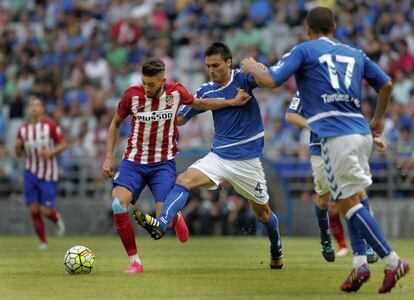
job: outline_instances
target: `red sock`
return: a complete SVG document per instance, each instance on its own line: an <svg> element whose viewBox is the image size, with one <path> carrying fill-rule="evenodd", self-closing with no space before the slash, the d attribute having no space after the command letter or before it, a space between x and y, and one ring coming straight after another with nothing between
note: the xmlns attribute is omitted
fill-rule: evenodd
<svg viewBox="0 0 414 300"><path fill-rule="evenodd" d="M57 213L55 209L51 209L49 215L47 215L45 216L53 222L56 223L58 221L58 217Z"/></svg>
<svg viewBox="0 0 414 300"><path fill-rule="evenodd" d="M130 221L128 213L126 212L127 213L123 213L113 214L113 215L115 226L116 229L121 240L128 255L129 256L136 255L137 253L137 249L135 239L135 234L132 226Z"/></svg>
<svg viewBox="0 0 414 300"><path fill-rule="evenodd" d="M44 243L47 243L44 224L42 218L39 211L36 213L31 213L32 220L33 222L34 228L38 236L40 241Z"/></svg>
<svg viewBox="0 0 414 300"><path fill-rule="evenodd" d="M344 236L344 231L343 226L341 222L339 213L333 214L329 213L329 218L330 228L332 233L340 248L346 248L346 242Z"/></svg>

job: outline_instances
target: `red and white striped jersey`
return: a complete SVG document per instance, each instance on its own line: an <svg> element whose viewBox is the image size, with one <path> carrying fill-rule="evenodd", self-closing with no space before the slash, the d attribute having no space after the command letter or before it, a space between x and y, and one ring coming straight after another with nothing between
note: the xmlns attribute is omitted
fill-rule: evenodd
<svg viewBox="0 0 414 300"><path fill-rule="evenodd" d="M178 152L177 141L178 135L178 131L176 123L176 118L179 106L185 104L193 104L194 98L186 88L178 83L166 82L164 92L159 99L155 98L149 98L145 96L144 88L142 85L129 87L125 92L118 106L118 113L121 118L125 118L131 114L131 131L128 138L126 151L124 157L125 160L133 161L139 164L150 164L162 161L173 159Z"/></svg>
<svg viewBox="0 0 414 300"><path fill-rule="evenodd" d="M53 148L55 144L61 142L63 139L60 128L55 121L45 118L44 118L35 124L26 123L19 129L17 138L22 140L23 142L25 154L25 169L28 170L39 178L49 181L58 181L58 174L57 157L52 157L46 160L39 155L42 150Z"/></svg>

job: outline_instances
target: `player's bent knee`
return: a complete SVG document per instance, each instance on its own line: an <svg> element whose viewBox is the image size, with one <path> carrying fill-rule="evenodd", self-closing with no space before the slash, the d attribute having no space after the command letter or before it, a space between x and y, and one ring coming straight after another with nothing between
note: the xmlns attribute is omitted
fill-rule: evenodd
<svg viewBox="0 0 414 300"><path fill-rule="evenodd" d="M176 183L186 187L187 188L189 188L191 186L193 179L185 173L179 174L176 180Z"/></svg>
<svg viewBox="0 0 414 300"><path fill-rule="evenodd" d="M32 213L40 213L40 205L36 202L32 203L29 207L29 211Z"/></svg>
<svg viewBox="0 0 414 300"><path fill-rule="evenodd" d="M265 222L265 223L269 221L270 219L270 210L267 209L267 207L263 207L263 209L255 209L254 211L258 220L261 222Z"/></svg>
<svg viewBox="0 0 414 300"><path fill-rule="evenodd" d="M330 193L329 193L322 195L318 195L316 202L317 206L321 209L327 209L330 201Z"/></svg>
<svg viewBox="0 0 414 300"><path fill-rule="evenodd" d="M340 199L337 201L338 205L337 205L340 212L344 215L348 212L348 210L355 206L356 205L360 204L360 200L358 196L359 195L355 195L345 199Z"/></svg>
<svg viewBox="0 0 414 300"><path fill-rule="evenodd" d="M127 211L127 205L121 205L119 198L114 198L112 204L112 209L115 214L126 213Z"/></svg>

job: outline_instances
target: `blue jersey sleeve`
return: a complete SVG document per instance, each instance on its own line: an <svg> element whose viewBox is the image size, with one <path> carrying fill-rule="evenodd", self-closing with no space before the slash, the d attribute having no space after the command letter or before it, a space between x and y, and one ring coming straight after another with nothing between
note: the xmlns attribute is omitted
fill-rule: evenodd
<svg viewBox="0 0 414 300"><path fill-rule="evenodd" d="M181 107L178 114L183 116L184 118L189 119L190 119L198 114L205 112L205 110L198 110L193 108L189 105L185 105ZM202 89L200 88L199 88L196 93L194 97L194 98L198 99L201 98Z"/></svg>
<svg viewBox="0 0 414 300"><path fill-rule="evenodd" d="M248 86L252 89L257 88L255 87L259 87L258 86L255 79L254 78L251 74L246 74L245 80Z"/></svg>
<svg viewBox="0 0 414 300"><path fill-rule="evenodd" d="M287 112L294 113L296 113L301 114L302 112L303 105L302 105L300 97L299 92L296 92L295 96L293 97L287 110Z"/></svg>
<svg viewBox="0 0 414 300"><path fill-rule="evenodd" d="M194 109L190 106L188 105L184 105L180 110L178 114L183 116L184 118L189 119L190 119L198 114L205 112L204 110L200 110Z"/></svg>
<svg viewBox="0 0 414 300"><path fill-rule="evenodd" d="M364 54L364 77L373 88L378 92L387 82L391 80L389 76L376 64L373 62Z"/></svg>
<svg viewBox="0 0 414 300"><path fill-rule="evenodd" d="M278 86L282 85L285 81L299 69L303 61L303 47L300 45L293 48L290 52L286 53L278 63L269 69L269 73L273 80Z"/></svg>

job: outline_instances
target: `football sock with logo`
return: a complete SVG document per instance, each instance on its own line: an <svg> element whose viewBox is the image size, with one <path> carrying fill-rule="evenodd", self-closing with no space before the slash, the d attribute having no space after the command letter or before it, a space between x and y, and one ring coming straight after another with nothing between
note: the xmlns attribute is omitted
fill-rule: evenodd
<svg viewBox="0 0 414 300"><path fill-rule="evenodd" d="M58 221L58 217L57 212L55 209L51 209L49 214L47 215L45 215L48 219L55 223Z"/></svg>
<svg viewBox="0 0 414 300"><path fill-rule="evenodd" d="M264 226L266 229L270 242L270 250L272 258L276 258L280 256L281 254L281 249L282 245L278 226L278 219L276 215L271 210L270 212L270 217L268 222L261 222Z"/></svg>
<svg viewBox="0 0 414 300"><path fill-rule="evenodd" d="M381 258L383 258L391 253L392 249L385 239L382 233L378 224L375 219L365 207L361 204L357 204L346 212L346 217L354 229L358 231L360 235L374 250Z"/></svg>
<svg viewBox="0 0 414 300"><path fill-rule="evenodd" d="M47 243L47 239L46 236L44 223L42 218L40 212L32 212L31 215L35 231L36 232L38 236L40 241L43 243Z"/></svg>
<svg viewBox="0 0 414 300"><path fill-rule="evenodd" d="M169 192L165 200L162 208L161 213L158 219L160 223L160 226L164 232L167 230L168 226L172 221L177 212L183 208L187 202L189 194L189 190L186 187L179 184L175 184L173 188Z"/></svg>
<svg viewBox="0 0 414 300"><path fill-rule="evenodd" d="M113 216L115 227L123 245L129 257L133 256L137 254L137 249L135 239L135 234L131 223L128 214L127 209L121 206L118 198L115 198L112 205L113 211Z"/></svg>
<svg viewBox="0 0 414 300"><path fill-rule="evenodd" d="M320 235L321 243L327 242L331 241L329 233L329 226L328 209L321 209L316 204L314 208L315 210L315 214L317 218L320 231Z"/></svg>
<svg viewBox="0 0 414 300"><path fill-rule="evenodd" d="M335 239L338 244L339 248L346 248L346 243L344 233L344 229L340 218L340 214L338 213L329 213L329 224L331 232Z"/></svg>

